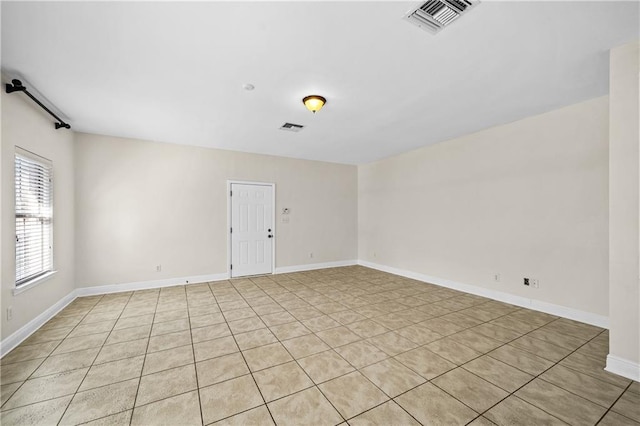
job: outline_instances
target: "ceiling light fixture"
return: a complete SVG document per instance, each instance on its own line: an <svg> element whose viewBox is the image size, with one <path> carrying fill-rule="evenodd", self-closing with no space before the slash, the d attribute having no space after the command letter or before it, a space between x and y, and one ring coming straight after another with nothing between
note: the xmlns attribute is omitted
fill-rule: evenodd
<svg viewBox="0 0 640 426"><path fill-rule="evenodd" d="M307 96L302 100L306 108L310 111L314 113L318 111L323 107L327 100L323 97L318 95L311 95Z"/></svg>

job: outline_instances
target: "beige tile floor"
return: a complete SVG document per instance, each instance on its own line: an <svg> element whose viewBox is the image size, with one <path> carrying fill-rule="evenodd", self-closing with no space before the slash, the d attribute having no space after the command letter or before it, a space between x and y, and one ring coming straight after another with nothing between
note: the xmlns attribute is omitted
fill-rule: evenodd
<svg viewBox="0 0 640 426"><path fill-rule="evenodd" d="M184 425L213 424L260 425L332 425L503 424L640 425L640 384L603 371L608 347L607 330L357 266L316 271L79 298L1 360L1 424Z"/></svg>

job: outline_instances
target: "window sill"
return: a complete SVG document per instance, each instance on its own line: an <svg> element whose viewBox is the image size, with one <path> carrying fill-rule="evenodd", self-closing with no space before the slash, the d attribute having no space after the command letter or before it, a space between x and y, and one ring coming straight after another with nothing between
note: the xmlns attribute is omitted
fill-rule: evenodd
<svg viewBox="0 0 640 426"><path fill-rule="evenodd" d="M13 294L14 296L24 292L39 285L53 277L56 273L58 272L54 270L47 273L31 280L13 289Z"/></svg>

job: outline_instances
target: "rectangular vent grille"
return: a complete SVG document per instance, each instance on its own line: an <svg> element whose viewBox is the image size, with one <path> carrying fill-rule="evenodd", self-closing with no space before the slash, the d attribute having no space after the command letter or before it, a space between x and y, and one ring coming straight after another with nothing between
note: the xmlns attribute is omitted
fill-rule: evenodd
<svg viewBox="0 0 640 426"><path fill-rule="evenodd" d="M405 17L408 21L433 34L437 33L474 7L479 3L478 1L464 0L430 0L409 11Z"/></svg>
<svg viewBox="0 0 640 426"><path fill-rule="evenodd" d="M283 124L280 128L280 130L290 131L293 132L297 132L301 131L304 127L303 125L296 124L287 122Z"/></svg>

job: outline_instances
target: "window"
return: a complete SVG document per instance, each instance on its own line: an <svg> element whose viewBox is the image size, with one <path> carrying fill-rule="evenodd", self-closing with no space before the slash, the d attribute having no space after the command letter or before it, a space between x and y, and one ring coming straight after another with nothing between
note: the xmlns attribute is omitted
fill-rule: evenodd
<svg viewBox="0 0 640 426"><path fill-rule="evenodd" d="M16 288L52 271L53 267L52 228L52 165L50 161L24 150L17 149L15 156L15 208L16 230Z"/></svg>

